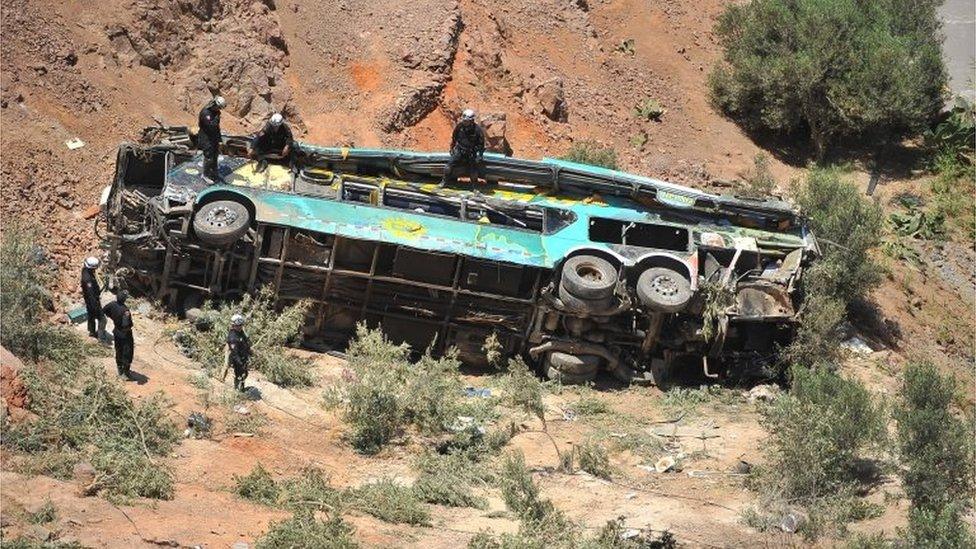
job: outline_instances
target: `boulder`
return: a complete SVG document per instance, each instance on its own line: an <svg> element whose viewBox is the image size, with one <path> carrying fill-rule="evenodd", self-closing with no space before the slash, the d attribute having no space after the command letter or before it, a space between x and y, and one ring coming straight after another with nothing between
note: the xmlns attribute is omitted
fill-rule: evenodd
<svg viewBox="0 0 976 549"><path fill-rule="evenodd" d="M566 102L562 78L554 77L539 83L534 89L532 93L532 97L537 110L551 120L558 122L566 122L568 118L568 110Z"/></svg>
<svg viewBox="0 0 976 549"><path fill-rule="evenodd" d="M486 113L481 118L481 123L485 132L486 142L486 149L489 151L511 156L513 151L507 139L506 132L507 128L506 113Z"/></svg>

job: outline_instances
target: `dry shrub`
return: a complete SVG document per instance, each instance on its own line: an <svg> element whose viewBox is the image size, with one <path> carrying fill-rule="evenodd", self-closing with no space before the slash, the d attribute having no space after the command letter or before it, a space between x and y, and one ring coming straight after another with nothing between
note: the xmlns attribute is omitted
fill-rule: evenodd
<svg viewBox="0 0 976 549"><path fill-rule="evenodd" d="M300 343L304 323L310 304L306 300L280 309L276 307L272 290L264 288L254 296L246 295L240 303L206 303L204 314L206 321L204 326L189 326L181 330L174 336L193 358L202 364L211 375L215 375L223 369L226 340L232 315L240 313L248 318L244 329L251 341L252 349L251 368L261 372L274 384L285 387L308 387L315 381L311 371L311 361L286 353L285 346Z"/></svg>
<svg viewBox="0 0 976 549"><path fill-rule="evenodd" d="M409 349L405 344L394 345L378 330L371 330L362 325L357 328L357 337L350 345L348 352L350 372L328 390L326 400L343 408L345 419L352 426L351 443L361 453L374 454L396 437L408 426L413 426L424 435L436 435L450 431L465 408L461 403L462 383L459 374L460 365L456 353L450 352L439 358L433 358L428 351L415 365L409 362Z"/></svg>
<svg viewBox="0 0 976 549"><path fill-rule="evenodd" d="M256 545L256 549L288 549L292 548L313 549L352 549L359 546L352 537L354 529L338 515L330 515L324 520L316 518L315 514L309 510L303 510L295 513L290 519L272 523L267 533L258 540Z"/></svg>

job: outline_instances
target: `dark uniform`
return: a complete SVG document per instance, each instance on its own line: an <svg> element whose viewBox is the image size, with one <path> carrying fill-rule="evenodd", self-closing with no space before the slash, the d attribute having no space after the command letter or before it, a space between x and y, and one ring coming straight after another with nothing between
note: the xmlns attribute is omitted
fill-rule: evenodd
<svg viewBox="0 0 976 549"><path fill-rule="evenodd" d="M451 157L447 165L441 182L442 186L448 183L454 183L457 179L457 172L463 169L467 172L472 183L476 183L482 171L480 161L485 150L485 134L481 126L473 121L461 121L455 128L452 135L451 150Z"/></svg>
<svg viewBox="0 0 976 549"><path fill-rule="evenodd" d="M259 162L257 171L263 171L267 166L267 159L281 159L286 161L289 166L293 165L293 160L295 155L293 134L287 123L283 122L276 127L269 122L251 139L251 149L254 156Z"/></svg>
<svg viewBox="0 0 976 549"><path fill-rule="evenodd" d="M240 327L232 327L228 333L226 342L229 350L229 362L234 371L234 388L243 392L245 388L244 384L248 373L248 367L251 355L251 346L249 338Z"/></svg>
<svg viewBox="0 0 976 549"><path fill-rule="evenodd" d="M95 270L87 267L83 267L81 275L81 287L87 314L87 326L90 337L98 337L98 330L102 327L104 320L100 300L101 289L98 282Z"/></svg>
<svg viewBox="0 0 976 549"><path fill-rule="evenodd" d="M134 341L132 331L133 324L131 314L128 308L124 303L123 297L106 305L102 312L113 321L113 334L117 369L120 376L130 377L130 369L133 358L134 348Z"/></svg>
<svg viewBox="0 0 976 549"><path fill-rule="evenodd" d="M197 146L204 154L204 164L203 175L214 181L218 181L220 177L218 167L219 146L221 142L220 115L220 110L212 100L200 111L198 119L199 132L197 138Z"/></svg>

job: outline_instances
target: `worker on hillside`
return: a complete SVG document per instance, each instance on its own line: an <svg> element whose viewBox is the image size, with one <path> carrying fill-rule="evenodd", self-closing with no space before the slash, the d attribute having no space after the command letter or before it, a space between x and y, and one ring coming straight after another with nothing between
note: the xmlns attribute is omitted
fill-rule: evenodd
<svg viewBox="0 0 976 549"><path fill-rule="evenodd" d="M245 392L245 381L248 374L248 368L251 356L251 343L243 328L246 318L240 314L235 314L232 318L226 341L224 369L222 379L226 377L227 371L232 367L234 372L234 388L241 392Z"/></svg>
<svg viewBox="0 0 976 549"><path fill-rule="evenodd" d="M200 112L198 118L199 132L197 136L197 146L202 152L204 157L203 170L203 175L212 182L221 182L218 165L218 158L222 141L220 125L220 114L226 103L225 99L218 95L213 98Z"/></svg>
<svg viewBox="0 0 976 549"><path fill-rule="evenodd" d="M248 156L258 161L256 172L262 172L268 167L268 160L284 160L289 167L293 166L294 139L292 132L281 113L273 113L259 132L253 137L248 146Z"/></svg>
<svg viewBox="0 0 976 549"><path fill-rule="evenodd" d="M134 352L133 323L131 313L126 304L128 295L125 289L118 289L116 293L116 300L104 306L103 313L113 321L113 335L118 376L131 380L132 378L130 370Z"/></svg>
<svg viewBox="0 0 976 549"><path fill-rule="evenodd" d="M444 174L440 183L440 187L457 181L457 171L463 169L468 173L471 183L477 183L482 171L481 163L485 149L485 132L475 120L475 110L467 109L463 111L461 119L453 131L450 151L451 157L445 168Z"/></svg>
<svg viewBox="0 0 976 549"><path fill-rule="evenodd" d="M89 336L103 340L107 339L105 332L105 318L102 312L100 299L101 289L98 281L97 270L100 265L100 260L93 255L85 259L81 275L81 288L87 314L87 324Z"/></svg>

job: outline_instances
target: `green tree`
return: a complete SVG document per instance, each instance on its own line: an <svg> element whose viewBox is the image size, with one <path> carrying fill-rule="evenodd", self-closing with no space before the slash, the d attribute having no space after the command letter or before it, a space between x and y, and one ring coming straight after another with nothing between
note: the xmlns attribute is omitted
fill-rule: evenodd
<svg viewBox="0 0 976 549"><path fill-rule="evenodd" d="M810 171L806 179L794 189L797 204L809 219L811 228L819 240L824 256L808 273L805 283L808 293L819 294L839 299L846 305L862 297L882 280L880 269L870 256L868 252L879 244L883 225L883 212L877 203L865 198L855 186L842 178L839 170L818 168Z"/></svg>
<svg viewBox="0 0 976 549"><path fill-rule="evenodd" d="M854 136L896 137L919 132L933 119L943 105L946 74L941 58L939 22L936 13L940 0L754 0L748 3L729 6L721 17L716 32L726 52L709 77L713 104L749 128L787 133L808 132L821 158L828 146L839 138Z"/></svg>
<svg viewBox="0 0 976 549"><path fill-rule="evenodd" d="M975 457L973 427L951 413L950 408L955 391L955 383L951 377L940 375L932 363L910 363L904 374L902 393L903 403L897 411L899 449L903 465L902 474L904 489L911 501L908 536L912 545L920 547L971 547L974 540L961 516L970 505L974 487L974 461Z"/></svg>

